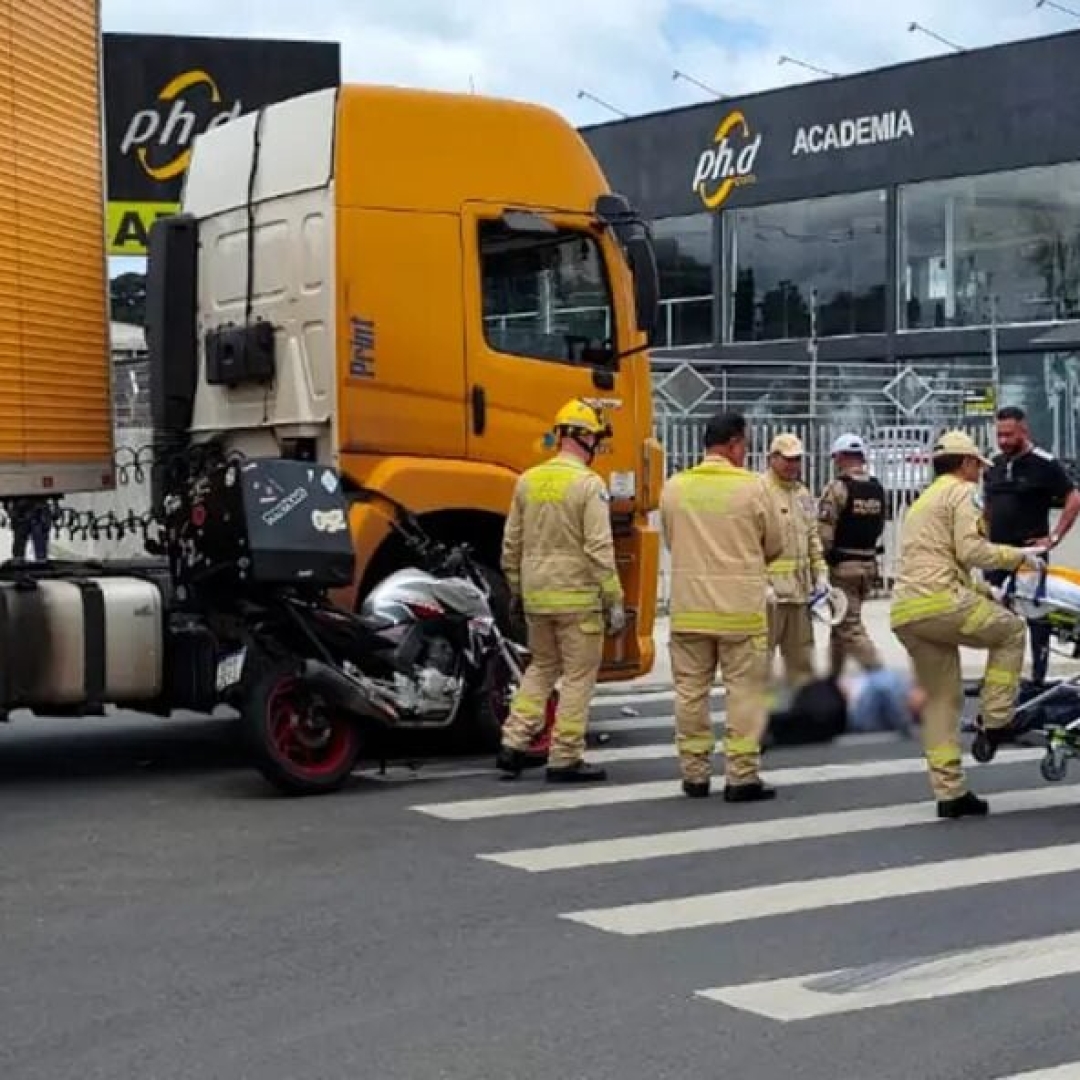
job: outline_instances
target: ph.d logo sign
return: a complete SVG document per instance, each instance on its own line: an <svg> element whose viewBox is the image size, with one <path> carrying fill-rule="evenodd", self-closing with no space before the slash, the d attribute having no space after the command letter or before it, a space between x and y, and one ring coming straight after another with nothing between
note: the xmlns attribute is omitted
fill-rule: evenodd
<svg viewBox="0 0 1080 1080"><path fill-rule="evenodd" d="M745 186L755 182L754 166L762 141L762 134L753 132L742 110L733 110L722 119L715 131L713 145L702 152L695 169L692 187L707 208L716 209L722 205L736 186Z"/></svg>
<svg viewBox="0 0 1080 1080"><path fill-rule="evenodd" d="M126 157L134 154L142 170L154 181L168 181L180 176L185 172L190 160L192 141L197 133L238 117L243 109L239 97L227 105L215 79L208 71L196 69L179 73L159 91L155 104L132 113L121 139L120 154Z"/></svg>

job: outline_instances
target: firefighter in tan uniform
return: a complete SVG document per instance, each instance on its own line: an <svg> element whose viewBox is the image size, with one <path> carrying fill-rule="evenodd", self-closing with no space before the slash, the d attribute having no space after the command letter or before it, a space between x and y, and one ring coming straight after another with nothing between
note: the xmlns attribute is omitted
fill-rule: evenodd
<svg viewBox="0 0 1080 1080"><path fill-rule="evenodd" d="M921 722L924 747L939 817L948 818L987 814L988 804L968 789L962 767L959 730L963 698L959 646L989 650L981 703L982 721L993 746L1008 739L1025 651L1026 623L993 600L990 588L974 582L973 569L1013 571L1023 564L1039 568L1044 550L992 544L986 539L978 480L987 462L972 439L963 431L949 431L940 436L933 450L934 481L909 509L902 528L898 571L891 611L891 626L913 660L916 679L926 696Z"/></svg>
<svg viewBox="0 0 1080 1080"><path fill-rule="evenodd" d="M578 783L606 780L606 771L584 762L586 728L590 703L602 661L605 621L610 634L622 633L626 622L623 593L616 567L608 495L604 482L590 467L601 441L612 434L599 410L581 400L570 401L559 411L553 424L560 451L554 458L523 473L516 486L504 534L501 564L515 601L524 611L532 660L514 697L496 763L498 768L513 775L542 762L526 751L544 724L546 704L561 676L560 695L547 763L546 779L551 782Z"/></svg>
<svg viewBox="0 0 1080 1080"><path fill-rule="evenodd" d="M768 655L770 668L777 647L781 654L788 689L794 691L814 679L814 636L810 608L811 597L829 589L828 573L817 524L817 505L811 493L800 480L804 444L793 434L780 434L772 441L766 478L766 487L780 517L783 533L783 549L769 564Z"/></svg>
<svg viewBox="0 0 1080 1080"><path fill-rule="evenodd" d="M834 442L831 451L838 475L823 490L818 506L818 527L831 584L845 594L848 609L840 623L833 628L830 639L830 675L835 680L841 675L847 658L851 656L866 672L882 667L879 651L869 637L862 620L862 609L878 577L877 549L886 518L887 498L884 488L866 467L866 444L857 434L842 434Z"/></svg>
<svg viewBox="0 0 1080 1080"><path fill-rule="evenodd" d="M685 794L693 798L709 795L715 737L709 711L709 696L719 667L726 693L724 800L732 802L767 800L776 794L759 779L760 746L767 719L765 702L767 623L766 609L767 565L783 549L779 517L761 477L745 470L746 420L739 414L721 414L708 423L705 435L705 458L700 464L669 478L662 493L660 506L663 535L671 556L670 651L676 698L677 744Z"/></svg>

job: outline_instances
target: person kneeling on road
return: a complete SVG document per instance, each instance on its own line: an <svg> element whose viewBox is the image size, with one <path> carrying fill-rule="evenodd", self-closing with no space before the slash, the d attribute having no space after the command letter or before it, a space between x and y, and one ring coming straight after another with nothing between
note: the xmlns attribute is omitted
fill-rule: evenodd
<svg viewBox="0 0 1080 1080"><path fill-rule="evenodd" d="M553 423L560 451L554 458L523 473L516 486L504 533L502 564L516 606L524 610L532 659L512 702L495 767L513 776L545 761L527 750L544 723L547 702L561 677L561 689L547 762L546 779L550 782L577 783L607 780L607 771L584 762L588 714L603 655L604 623L612 636L622 632L626 624L624 597L615 561L608 492L602 479L590 467L601 442L612 434L597 408L579 399L561 408Z"/></svg>
<svg viewBox="0 0 1080 1080"><path fill-rule="evenodd" d="M921 725L925 753L939 817L950 818L988 814L988 803L968 790L961 762L960 723L963 701L959 646L989 650L981 702L983 723L992 746L1009 739L1025 649L1026 623L974 585L974 569L1013 571L1025 564L1039 569L1045 550L992 544L986 539L979 480L987 461L967 433L952 430L941 435L933 450L934 481L912 505L905 518L900 539L899 565L891 611L891 626L912 659L916 679L926 696Z"/></svg>

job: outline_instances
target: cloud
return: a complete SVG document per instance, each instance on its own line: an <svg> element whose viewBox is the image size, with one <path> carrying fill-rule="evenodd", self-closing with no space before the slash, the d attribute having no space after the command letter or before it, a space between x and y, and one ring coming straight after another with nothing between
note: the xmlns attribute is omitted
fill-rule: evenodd
<svg viewBox="0 0 1080 1080"><path fill-rule="evenodd" d="M582 88L630 115L705 100L708 93L671 75L678 68L721 93L739 94L819 77L794 65L777 64L783 53L830 71L848 73L946 51L949 47L906 27L914 20L963 46L973 47L1080 27L1080 22L1047 8L1036 11L1026 0L907 0L898 10L857 0L543 0L404 0L375 0L234 0L226 5L217 0L103 0L105 29L146 32L340 40L346 79L462 91L474 85L478 91L550 104L577 124L600 122L612 116L601 105L577 97Z"/></svg>

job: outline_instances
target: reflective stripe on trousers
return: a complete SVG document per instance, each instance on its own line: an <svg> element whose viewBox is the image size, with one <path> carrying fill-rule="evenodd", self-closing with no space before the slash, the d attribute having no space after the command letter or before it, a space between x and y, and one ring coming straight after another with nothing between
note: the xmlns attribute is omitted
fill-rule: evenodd
<svg viewBox="0 0 1080 1080"><path fill-rule="evenodd" d="M558 683L560 692L548 761L550 767L567 767L583 760L589 710L603 654L603 630L600 618L590 614L542 614L526 616L531 660L511 705L510 715L503 728L502 742L505 747L525 751L543 727L547 702Z"/></svg>
<svg viewBox="0 0 1080 1080"><path fill-rule="evenodd" d="M760 746L767 722L764 692L766 660L765 639L760 635L726 637L672 631L670 642L671 665L676 697L676 741L683 779L696 783L708 780L712 772L712 754L717 744L708 702L718 669L726 692L726 711L724 745L726 779L733 784L753 782L759 778Z"/></svg>

